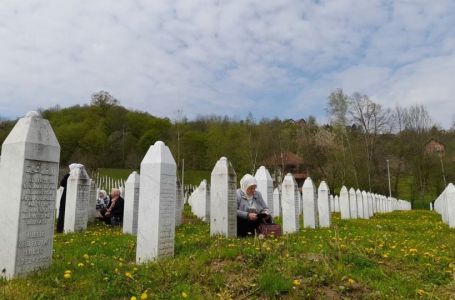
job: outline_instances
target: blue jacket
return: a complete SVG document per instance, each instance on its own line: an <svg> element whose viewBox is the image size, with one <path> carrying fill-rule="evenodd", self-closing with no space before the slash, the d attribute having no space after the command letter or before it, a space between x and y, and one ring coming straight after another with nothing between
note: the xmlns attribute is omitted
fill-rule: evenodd
<svg viewBox="0 0 455 300"><path fill-rule="evenodd" d="M237 216L243 219L248 219L248 201L244 192L240 189L238 189L237 192ZM256 213L260 213L264 211L269 209L267 205L263 199L261 194L259 191L255 191L254 195L253 196L253 202L255 205L256 209ZM271 213L270 210L269 213Z"/></svg>

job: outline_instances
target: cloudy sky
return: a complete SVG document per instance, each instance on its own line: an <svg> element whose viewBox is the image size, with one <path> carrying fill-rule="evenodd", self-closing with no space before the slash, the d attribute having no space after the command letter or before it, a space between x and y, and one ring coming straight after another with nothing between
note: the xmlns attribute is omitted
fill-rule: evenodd
<svg viewBox="0 0 455 300"><path fill-rule="evenodd" d="M455 115L455 1L451 0L335 0L331 1L317 0L238 0L234 1L202 0L171 1L119 0L111 1L95 0L0 0L0 117L15 118L39 107L66 106L89 103L91 93L105 89L118 99L123 106L175 119L180 109L186 117L211 114L245 118L250 111L258 121L261 117L300 118L314 115L322 122L326 117L325 109L329 92L342 87L346 93L361 92L387 107L424 104L434 121L444 127L449 127Z"/></svg>

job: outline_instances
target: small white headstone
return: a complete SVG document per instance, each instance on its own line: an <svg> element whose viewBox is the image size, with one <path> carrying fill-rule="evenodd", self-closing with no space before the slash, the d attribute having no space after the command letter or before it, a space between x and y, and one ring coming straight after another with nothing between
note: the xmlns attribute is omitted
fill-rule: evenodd
<svg viewBox="0 0 455 300"><path fill-rule="evenodd" d="M137 234L138 218L139 194L140 188L140 175L134 170L129 176L125 184L124 212L123 221L123 233L135 235Z"/></svg>
<svg viewBox="0 0 455 300"><path fill-rule="evenodd" d="M349 191L349 197L350 215L351 219L356 219L358 218L357 207L357 199L355 190L352 187Z"/></svg>
<svg viewBox="0 0 455 300"><path fill-rule="evenodd" d="M318 206L316 194L314 185L310 177L307 177L303 185L302 190L302 194L303 202L304 228L314 228L318 227Z"/></svg>
<svg viewBox="0 0 455 300"><path fill-rule="evenodd" d="M340 191L339 201L340 209L341 219L350 219L350 211L349 194L347 188L344 186L343 185Z"/></svg>
<svg viewBox="0 0 455 300"><path fill-rule="evenodd" d="M356 191L357 209L357 214L358 218L364 218L363 200L362 193L358 188Z"/></svg>
<svg viewBox="0 0 455 300"><path fill-rule="evenodd" d="M90 186L90 179L83 165L78 163L70 172L70 176L68 178L66 196L66 201L64 223L64 232L67 233L85 230L87 227L89 206Z"/></svg>
<svg viewBox="0 0 455 300"><path fill-rule="evenodd" d="M175 210L176 216L175 225L176 227L181 225L182 223L182 214L183 210L184 202L183 188L179 180L177 180L176 185L177 190L176 193L177 198L176 199L176 212Z"/></svg>
<svg viewBox="0 0 455 300"><path fill-rule="evenodd" d="M340 212L340 206L339 197L337 194L334 198L334 204L335 206L334 211L336 212Z"/></svg>
<svg viewBox="0 0 455 300"><path fill-rule="evenodd" d="M363 218L368 219L369 219L369 204L368 195L365 190L360 193L362 194L363 212Z"/></svg>
<svg viewBox="0 0 455 300"><path fill-rule="evenodd" d="M318 204L319 226L322 227L330 227L331 223L330 203L329 198L329 189L325 181L322 181L318 189L318 198L317 202Z"/></svg>
<svg viewBox="0 0 455 300"><path fill-rule="evenodd" d="M272 212L272 216L275 217L280 217L281 215L281 197L279 188L275 188L273 194L273 198L274 206L273 204L274 209Z"/></svg>
<svg viewBox="0 0 455 300"><path fill-rule="evenodd" d="M235 237L237 234L237 209L236 186L236 174L231 164L226 157L222 157L217 162L211 174L210 205L210 236L223 235L227 237Z"/></svg>
<svg viewBox="0 0 455 300"><path fill-rule="evenodd" d="M256 172L255 176L254 176L257 182L257 191L259 191L264 201L267 205L269 209L272 214L275 209L274 207L273 196L273 181L269 172L264 166L261 166Z"/></svg>
<svg viewBox="0 0 455 300"><path fill-rule="evenodd" d="M281 195L282 205L282 213L283 217L282 221L283 227L283 233L293 233L299 231L300 227L299 218L299 204L298 206L299 198L299 193L297 184L293 176L289 172L285 177L282 184L282 191Z"/></svg>
<svg viewBox="0 0 455 300"><path fill-rule="evenodd" d="M176 190L176 163L168 147L162 141L158 141L150 147L141 163L140 170L140 188L139 197L136 260L137 263L144 263L152 260L174 256L175 224Z"/></svg>

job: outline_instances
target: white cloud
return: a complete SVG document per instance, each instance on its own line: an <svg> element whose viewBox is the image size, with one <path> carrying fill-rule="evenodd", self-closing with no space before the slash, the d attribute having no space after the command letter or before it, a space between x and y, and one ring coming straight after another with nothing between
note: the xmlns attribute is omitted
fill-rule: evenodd
<svg viewBox="0 0 455 300"><path fill-rule="evenodd" d="M0 5L0 39L7 42L0 44L0 114L12 117L22 115L38 106L47 107L57 104L64 106L87 103L92 93L102 89L108 90L127 107L149 111L153 114L171 117L180 108L190 117L200 114L223 114L244 116L251 110L257 117L303 117L311 114L323 119L326 99L331 90L340 87L349 92L359 91L370 95L385 105L417 102L428 105L434 119L446 126L452 117L445 113L455 106L448 100L455 90L449 79L454 72L455 24L455 5L453 1L362 1L358 0L318 1L299 0L271 1L254 0L236 1L74 1L39 0L25 1L4 0Z"/></svg>

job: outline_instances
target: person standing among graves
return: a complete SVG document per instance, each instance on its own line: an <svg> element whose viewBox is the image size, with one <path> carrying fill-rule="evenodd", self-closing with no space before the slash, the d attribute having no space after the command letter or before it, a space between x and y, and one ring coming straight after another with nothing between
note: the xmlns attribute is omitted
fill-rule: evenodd
<svg viewBox="0 0 455 300"><path fill-rule="evenodd" d="M249 174L245 174L240 181L240 189L237 190L237 236L243 237L249 235L254 235L258 227L261 222L271 222L270 212L268 207L259 191L256 191L257 183L255 178Z"/></svg>
<svg viewBox="0 0 455 300"><path fill-rule="evenodd" d="M120 189L114 188L111 191L110 197L110 201L108 205L104 214L104 219L106 223L106 224L115 225L121 225L123 222L124 204L124 200L120 195Z"/></svg>
<svg viewBox="0 0 455 300"><path fill-rule="evenodd" d="M71 172L71 171L78 165L74 163L69 165L69 167L70 173L65 174L61 181L60 182L60 186L64 188L60 199L59 212L57 222L57 230L56 228L57 233L62 233L64 229L64 222L65 212L66 200L67 182Z"/></svg>

